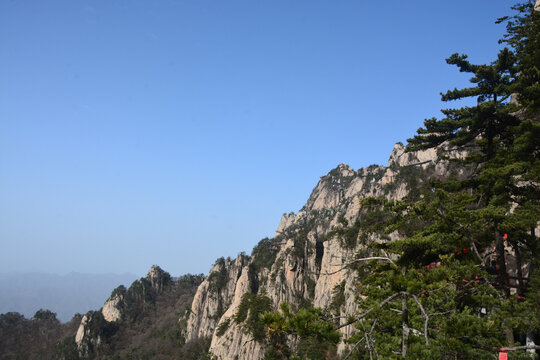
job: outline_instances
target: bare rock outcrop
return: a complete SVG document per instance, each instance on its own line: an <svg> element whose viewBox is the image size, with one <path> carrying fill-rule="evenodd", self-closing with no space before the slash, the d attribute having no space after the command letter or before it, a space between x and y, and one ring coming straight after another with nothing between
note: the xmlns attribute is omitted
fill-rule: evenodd
<svg viewBox="0 0 540 360"><path fill-rule="evenodd" d="M334 229L347 226L357 226L362 212L361 199L372 196L398 200L410 194L410 190L426 182L429 178L448 176L452 170L447 161L439 157L438 151L451 152L454 157L457 152L447 147L406 153L404 144L399 143L394 146L387 166L372 165L355 171L349 165L341 164L320 179L303 208L297 213L284 214L275 233L274 239L261 241L254 249L251 256L239 255L235 260L219 259L211 270L207 279L199 286L193 302L187 328L187 340L201 337L212 336L210 352L219 359L260 359L264 350L248 335L240 322L234 320L244 294L261 294L271 299L273 309L277 309L279 303L286 302L297 308L311 302L313 306L330 309L338 315L353 314L357 310L354 289L357 275L346 267L363 246L356 237L348 238L336 233ZM341 329L345 339L355 331L351 325ZM338 350L344 352L346 345L342 344Z"/></svg>
<svg viewBox="0 0 540 360"><path fill-rule="evenodd" d="M109 322L117 321L122 317L121 308L122 304L124 300L123 294L116 294L106 301L101 311L103 316L105 320Z"/></svg>
<svg viewBox="0 0 540 360"><path fill-rule="evenodd" d="M198 338L212 336L216 328L218 323L232 302L237 288L239 286L238 279L240 279L247 263L248 257L241 254L234 260L221 258L215 263L208 276L199 287L192 304L191 311L187 326L187 340L193 340Z"/></svg>

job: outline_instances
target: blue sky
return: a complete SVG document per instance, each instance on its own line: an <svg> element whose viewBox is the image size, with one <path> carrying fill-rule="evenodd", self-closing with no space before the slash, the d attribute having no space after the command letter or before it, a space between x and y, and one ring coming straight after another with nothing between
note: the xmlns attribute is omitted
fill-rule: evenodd
<svg viewBox="0 0 540 360"><path fill-rule="evenodd" d="M355 168L385 163L394 143L411 137L426 117L439 116L441 91L465 85L468 78L443 61L453 52L468 53L473 63L493 61L504 26L494 24L495 18L509 14L511 2L499 0L411 1L238 1L234 0L146 1L110 0L18 1L0 1L0 249L0 272L19 271L114 273L130 272L142 275L155 263L174 274L207 272L216 258L250 251L261 238L273 235L282 213L300 210L320 177L343 161Z"/></svg>

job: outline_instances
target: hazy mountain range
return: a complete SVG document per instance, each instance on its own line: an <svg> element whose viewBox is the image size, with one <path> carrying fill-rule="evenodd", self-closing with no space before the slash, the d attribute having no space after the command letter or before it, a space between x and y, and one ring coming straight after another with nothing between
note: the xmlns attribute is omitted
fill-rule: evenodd
<svg viewBox="0 0 540 360"><path fill-rule="evenodd" d="M58 319L64 322L69 321L75 313L85 313L90 309L99 309L108 298L112 289L120 285L129 286L138 276L129 273L121 274L87 274L72 272L66 275L61 275L33 272L35 273L0 273L0 313L18 312L30 319L40 308L51 310L57 314Z"/></svg>

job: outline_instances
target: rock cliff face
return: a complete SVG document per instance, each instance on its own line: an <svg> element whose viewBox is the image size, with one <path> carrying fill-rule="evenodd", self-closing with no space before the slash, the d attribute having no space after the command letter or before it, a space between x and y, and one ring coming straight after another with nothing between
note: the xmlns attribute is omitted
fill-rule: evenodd
<svg viewBox="0 0 540 360"><path fill-rule="evenodd" d="M299 307L308 303L316 307L329 308L338 315L353 314L356 308L354 292L356 274L345 267L363 247L357 232L340 232L334 230L358 227L362 217L361 199L372 196L400 199L407 195L418 196L414 192L418 185L433 177L447 177L452 171L449 162L438 157L436 149L407 153L402 143L394 145L387 167L374 165L356 171L342 163L320 179L304 207L297 213L283 214L273 239L264 239L255 247L251 256L240 255L235 259L219 259L198 289L193 302L186 332L188 341L212 335L210 352L219 359L260 359L264 350L243 330L242 322L235 318L245 294L257 294L269 297L274 309L283 301ZM351 325L341 329L346 338L354 331ZM344 351L343 344L337 351Z"/></svg>

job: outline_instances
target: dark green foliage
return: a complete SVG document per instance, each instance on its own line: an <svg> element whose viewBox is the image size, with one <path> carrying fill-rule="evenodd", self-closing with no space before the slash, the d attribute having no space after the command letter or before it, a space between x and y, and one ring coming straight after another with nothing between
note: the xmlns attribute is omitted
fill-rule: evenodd
<svg viewBox="0 0 540 360"><path fill-rule="evenodd" d="M293 239L294 243L292 254L298 259L305 259L306 255L308 240L307 236L308 232L307 228L300 228L297 232L292 239Z"/></svg>
<svg viewBox="0 0 540 360"><path fill-rule="evenodd" d="M260 315L271 310L271 299L264 294L258 295L250 293L247 293L243 295L237 312L234 317L234 321L237 323L241 323L246 332L250 333L257 342L263 339L265 335L265 329L259 320Z"/></svg>
<svg viewBox="0 0 540 360"><path fill-rule="evenodd" d="M175 284L180 288L190 288L197 287L201 284L204 279L204 275L202 274L187 274L185 275L184 275L174 279Z"/></svg>
<svg viewBox="0 0 540 360"><path fill-rule="evenodd" d="M155 290L152 287L150 281L145 278L142 278L133 282L125 294L125 298L120 307L123 307L122 316L128 319L135 320L142 314L146 307L154 302L157 294Z"/></svg>
<svg viewBox="0 0 540 360"><path fill-rule="evenodd" d="M56 320L53 313L48 310L39 310L35 317L30 320L18 313L12 312L4 314L0 314L0 359L40 359L47 360L60 358L57 355L61 349L65 348L67 354L72 354L69 356L66 355L65 360L78 359L77 357L73 357L73 347L74 343L73 338L81 319L80 315L76 315L70 322L63 324ZM66 340L63 346L54 344L61 340L71 336L72 343ZM71 352L67 351L70 348Z"/></svg>
<svg viewBox="0 0 540 360"><path fill-rule="evenodd" d="M408 166L403 166L398 169L396 177L394 181L395 184L403 183L407 184L407 198L411 201L415 201L420 200L420 198L429 184L427 176L431 169L429 168L425 170L420 166L410 165Z"/></svg>
<svg viewBox="0 0 540 360"><path fill-rule="evenodd" d="M323 342L318 338L314 336L307 337L301 337L298 343L296 351L296 356L301 359L319 360L338 359L337 352L335 346L333 346L333 343L327 344Z"/></svg>
<svg viewBox="0 0 540 360"><path fill-rule="evenodd" d="M56 322L60 322L59 321L56 316L56 313L53 312L49 310L40 309L34 314L33 319L40 320Z"/></svg>
<svg viewBox="0 0 540 360"><path fill-rule="evenodd" d="M55 359L72 360L80 360L77 347L75 340L75 335L65 338L54 345L53 351L53 355Z"/></svg>
<svg viewBox="0 0 540 360"><path fill-rule="evenodd" d="M535 2L530 0L529 2L519 3L512 7L517 13L513 16L502 17L498 21L499 23L504 22L507 24L507 32L504 37L500 42L505 43L512 47L516 54L517 60L517 69L519 73L514 89L517 99L527 113L533 115L537 115L540 109L540 13L534 10Z"/></svg>
<svg viewBox="0 0 540 360"><path fill-rule="evenodd" d="M332 300L328 308L332 310L337 314L341 313L340 312L341 307L345 304L345 288L346 282L344 279L343 281L335 286L332 292Z"/></svg>
<svg viewBox="0 0 540 360"><path fill-rule="evenodd" d="M217 293L224 289L229 279L229 276L225 261L226 260L222 257L215 261L217 262L213 265L218 267L217 271L214 271L209 274L208 279L209 284L209 289L213 292Z"/></svg>
<svg viewBox="0 0 540 360"><path fill-rule="evenodd" d="M388 200L380 198L375 198L369 197L363 199L361 202L362 211L360 225L360 238L363 242L367 242L367 235L370 233L384 233L387 227L389 222L393 221L395 215L387 209L401 205L400 203L393 200Z"/></svg>
<svg viewBox="0 0 540 360"><path fill-rule="evenodd" d="M231 318L227 318L220 323L216 330L216 335L219 337L223 336L230 326Z"/></svg>
<svg viewBox="0 0 540 360"><path fill-rule="evenodd" d="M358 358L372 357L375 348L380 357L393 357L397 352L409 358L436 359L492 359L498 347L518 345L516 335L539 330L540 314L537 298L534 283L536 276L533 271L528 291L522 287L517 294L525 295L525 302L513 296L507 276L506 250L502 237L503 231L512 234L507 243L516 255L518 273L524 263L537 261L538 240L530 230L535 227L540 217L538 188L540 168L537 156L540 145L531 139L540 133L538 121L529 118L534 101L517 104L508 102L509 95L521 87L519 70L525 72L521 55L504 48L499 54L497 60L488 65L473 65L466 60L466 56L454 54L446 61L473 75L471 88L449 91L441 96L444 102L474 96L479 104L473 107L443 110L444 120L426 119L425 126L409 143L408 151L433 147L448 141L452 145L470 149L465 159L453 159L447 156L459 177L427 182L422 179L419 169L405 168L399 171L398 181L405 181L416 190L402 201L388 201L384 199L366 199L363 203L362 226L366 239L369 234L380 237L397 231L403 239L369 245L369 254L383 259L357 263L362 281L359 290L364 300L359 304L366 314L354 322L359 331L349 342L372 341L356 350ZM497 262L493 269L486 253L495 247ZM523 358L528 355L524 351L512 353L511 358ZM416 334L403 329L418 329ZM422 333L427 320L427 334Z"/></svg>
<svg viewBox="0 0 540 360"><path fill-rule="evenodd" d="M17 312L9 312L4 314L0 314L0 325L3 326L10 326L18 323L27 319L21 314Z"/></svg>
<svg viewBox="0 0 540 360"><path fill-rule="evenodd" d="M255 269L258 271L263 268L270 269L274 263L278 252L279 252L279 246L275 243L274 239L264 238L253 248L251 256L252 258L252 263Z"/></svg>
<svg viewBox="0 0 540 360"><path fill-rule="evenodd" d="M280 306L280 311L272 312L268 312L262 315L259 321L264 327L264 336L257 339L266 347L264 359L337 359L335 349L335 345L340 341L340 333L335 330L332 323L322 320L323 313L320 309L310 308L302 308L296 313L292 313L287 304L282 303ZM297 339L295 348L291 349L287 339L292 336Z"/></svg>
<svg viewBox="0 0 540 360"><path fill-rule="evenodd" d="M317 240L315 244L315 260L316 272L320 272L322 261L324 254L324 245L323 241L321 241Z"/></svg>
<svg viewBox="0 0 540 360"><path fill-rule="evenodd" d="M155 299L155 294L152 290L152 286L149 280L145 278L141 278L141 279L134 281L131 285L128 291L129 297L136 301L145 302L151 302Z"/></svg>
<svg viewBox="0 0 540 360"><path fill-rule="evenodd" d="M313 299L315 295L316 281L310 277L305 277L305 282L307 291L307 295L309 299Z"/></svg>
<svg viewBox="0 0 540 360"><path fill-rule="evenodd" d="M466 55L454 54L446 60L449 64L456 65L461 72L472 73L471 83L476 84L469 88L452 90L442 95L442 101L450 101L474 96L478 102L478 106L441 110L446 117L440 120L434 118L424 121L425 128L418 129L418 135L409 140L408 151L438 146L446 140L457 146L474 144L478 145L484 150L481 157L471 155L471 160L477 162L493 158L497 142L507 131L509 126L515 126L518 122L509 112L516 109L506 103L512 92L514 80L517 73L515 56L509 49L505 48L500 52L496 61L489 65L474 65L468 62Z"/></svg>
<svg viewBox="0 0 540 360"><path fill-rule="evenodd" d="M128 290L122 285L113 290L110 299L116 297L120 297L122 301L119 305L123 318L131 320L135 320L148 308L153 306L158 296L172 286L172 279L169 273L154 265L151 269L152 276L148 275L133 282ZM194 275L186 275L186 277L194 277ZM188 283L186 286L190 286Z"/></svg>
<svg viewBox="0 0 540 360"><path fill-rule="evenodd" d="M200 338L187 343L178 351L178 356L174 359L191 360L212 360L208 353L210 346L211 342L211 338L210 337L206 338Z"/></svg>
<svg viewBox="0 0 540 360"><path fill-rule="evenodd" d="M248 269L248 278L250 287L250 291L255 294L258 293L259 287L259 271L256 266L253 262L249 264Z"/></svg>
<svg viewBox="0 0 540 360"><path fill-rule="evenodd" d="M115 333L118 328L117 324L111 322L107 322L102 315L101 311L91 311L86 314L91 319L88 323L87 328L91 338L95 338L100 337L105 341L109 338Z"/></svg>
<svg viewBox="0 0 540 360"><path fill-rule="evenodd" d="M88 319L85 327L84 348L84 356L91 358L101 357L110 352L110 340L117 331L119 327L116 322L109 322L105 320L101 311L89 311L86 315Z"/></svg>
<svg viewBox="0 0 540 360"><path fill-rule="evenodd" d="M405 238L391 242L370 244L371 255L384 257L392 253L396 258L395 262L383 261L362 262L358 267L361 279L360 293L367 298L361 303L362 309L373 311L355 325L365 333L366 328L374 328L372 339L380 354L391 354L398 350L402 335L402 320L401 315L389 309L401 309L403 297L407 298L408 315L406 323L414 329L423 329L424 317L415 299L421 303L428 314L445 314L430 317L429 347L424 342L423 336L410 335L407 341L409 354L415 358L452 358L456 348L460 358L491 358L490 346L502 346L507 341L504 334L506 326L511 323L525 324L524 305L516 303L508 307L514 300L506 301L499 289L490 284L490 276L475 252L491 246L491 233L486 227L486 210L474 208L478 202L478 197L467 192L451 193L438 189L427 193L423 201L410 203L371 199L367 199L366 203L378 212L385 221L381 222L365 223L367 232L379 234L398 230ZM394 294L399 295L379 309L378 305ZM365 349L358 349L359 356L368 356L369 352ZM360 341L362 335L351 338L351 342ZM481 308L485 311L486 316L481 316ZM499 311L508 308L513 310Z"/></svg>

